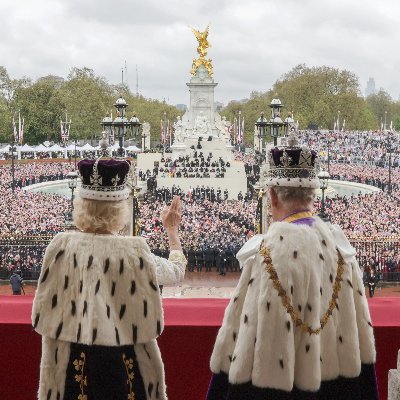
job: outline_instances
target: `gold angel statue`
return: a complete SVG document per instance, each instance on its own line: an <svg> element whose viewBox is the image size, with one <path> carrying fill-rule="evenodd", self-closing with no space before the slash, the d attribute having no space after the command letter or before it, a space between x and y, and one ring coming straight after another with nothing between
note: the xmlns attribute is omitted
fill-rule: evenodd
<svg viewBox="0 0 400 400"><path fill-rule="evenodd" d="M204 32L201 32L193 28L192 27L192 32L194 33L199 44L198 48L197 46L197 51L201 58L204 58L207 54L207 48L211 47L207 39L209 30L209 25L207 25L207 27Z"/></svg>
<svg viewBox="0 0 400 400"><path fill-rule="evenodd" d="M197 51L200 57L197 59L193 59L191 74L195 76L197 69L202 65L207 69L209 77L213 75L212 59L206 59L205 57L207 54L207 48L211 47L207 39L209 30L209 24L207 27L203 33L193 28L191 28L196 37L198 44Z"/></svg>

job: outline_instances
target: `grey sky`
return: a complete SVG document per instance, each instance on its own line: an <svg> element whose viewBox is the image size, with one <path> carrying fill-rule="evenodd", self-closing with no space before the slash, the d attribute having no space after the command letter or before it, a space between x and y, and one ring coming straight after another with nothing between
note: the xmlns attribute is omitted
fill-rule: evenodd
<svg viewBox="0 0 400 400"><path fill-rule="evenodd" d="M101 0L0 0L0 62L14 79L25 75L34 79L50 74L66 77L72 67L89 67L112 83L121 82L121 70L126 59L128 70L128 83L134 92L136 83L135 65L139 70L139 92L146 97L167 100L170 104L188 103L189 95L185 84L189 81L192 58L196 56L197 41L188 26L203 30L210 23L209 41L212 46L208 51L208 56L213 59L214 78L218 85L215 92L215 99L226 104L229 100L247 98L252 90L267 91L277 78L299 63L305 63L309 66L324 65L347 69L358 75L363 93L369 76L374 77L378 88L383 87L397 100L400 93L400 3L396 0L288 0L280 2L267 0L192 0L188 1L130 0L111 1Z"/></svg>

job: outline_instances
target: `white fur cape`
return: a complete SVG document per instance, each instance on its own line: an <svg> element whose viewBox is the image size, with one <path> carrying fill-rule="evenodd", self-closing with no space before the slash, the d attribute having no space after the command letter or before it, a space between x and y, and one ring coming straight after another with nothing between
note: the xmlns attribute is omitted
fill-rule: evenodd
<svg viewBox="0 0 400 400"><path fill-rule="evenodd" d="M147 393L147 399L166 399L163 366L160 353L155 339L163 330L163 316L158 286L155 260L143 238L98 235L76 232L60 233L54 238L47 248L32 311L32 322L36 331L43 336L41 369L39 391L39 399L58 399L63 397L66 370L69 359L71 342L89 345L100 345L111 346L134 345L136 355ZM170 272L180 276L180 269L172 267Z"/></svg>
<svg viewBox="0 0 400 400"><path fill-rule="evenodd" d="M345 268L336 308L320 335L311 335L294 326L267 272L259 251L261 240L256 237L252 244L247 243L241 260L244 266L240 280L225 313L222 326L218 334L210 364L212 372L217 374L222 371L228 374L230 383L237 384L249 382L258 387L291 391L294 385L301 390L317 391L322 381L330 380L340 377L357 377L361 370L361 363L370 364L375 363L375 349L372 325L359 267L351 250L344 255ZM315 329L319 327L321 317L327 310L332 296L338 261L335 239L327 224L317 218L312 227L281 222L273 223L263 239L264 244L270 249L272 261L282 285L290 297L293 306L301 319Z"/></svg>

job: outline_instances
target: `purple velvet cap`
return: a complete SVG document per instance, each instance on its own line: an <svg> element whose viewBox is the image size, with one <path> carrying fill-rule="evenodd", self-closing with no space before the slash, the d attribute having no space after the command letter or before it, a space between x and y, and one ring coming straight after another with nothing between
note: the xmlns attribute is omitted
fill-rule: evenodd
<svg viewBox="0 0 400 400"><path fill-rule="evenodd" d="M82 183L78 194L83 198L95 200L112 201L117 201L125 199L129 197L129 190L126 189L126 182L130 167L131 164L129 160L101 159L93 160L85 159L78 162L78 168Z"/></svg>

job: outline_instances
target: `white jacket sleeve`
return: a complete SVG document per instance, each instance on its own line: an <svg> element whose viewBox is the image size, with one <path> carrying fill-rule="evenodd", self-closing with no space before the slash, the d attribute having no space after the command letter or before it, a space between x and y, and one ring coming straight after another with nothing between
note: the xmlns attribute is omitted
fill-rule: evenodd
<svg viewBox="0 0 400 400"><path fill-rule="evenodd" d="M183 280L184 278L187 261L184 255L181 251L176 250L172 250L170 254L168 259L152 255L154 261L156 265L156 270L157 280L159 285L171 285L179 282Z"/></svg>

